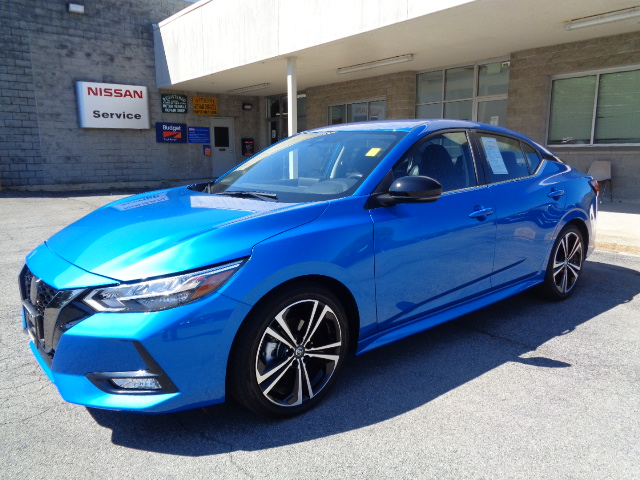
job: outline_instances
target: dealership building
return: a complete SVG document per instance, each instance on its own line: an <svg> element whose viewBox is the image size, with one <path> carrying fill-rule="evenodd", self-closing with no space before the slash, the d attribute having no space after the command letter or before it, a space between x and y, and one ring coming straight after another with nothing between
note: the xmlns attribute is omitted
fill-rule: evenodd
<svg viewBox="0 0 640 480"><path fill-rule="evenodd" d="M4 189L59 190L129 187L139 189L189 183L217 176L255 152L297 131L344 122L410 118L457 118L505 126L521 132L555 151L564 161L585 171L598 159L611 163L613 196L619 199L640 199L640 5L637 1L565 0L438 0L202 0L196 3L180 0L10 0L0 3L0 185Z"/></svg>

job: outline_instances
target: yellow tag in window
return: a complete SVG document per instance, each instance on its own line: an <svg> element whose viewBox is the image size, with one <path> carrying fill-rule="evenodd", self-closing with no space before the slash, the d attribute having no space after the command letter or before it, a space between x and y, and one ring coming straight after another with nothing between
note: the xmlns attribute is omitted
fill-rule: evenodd
<svg viewBox="0 0 640 480"><path fill-rule="evenodd" d="M381 148L372 148L367 152L366 156L369 157L375 157L381 150Z"/></svg>

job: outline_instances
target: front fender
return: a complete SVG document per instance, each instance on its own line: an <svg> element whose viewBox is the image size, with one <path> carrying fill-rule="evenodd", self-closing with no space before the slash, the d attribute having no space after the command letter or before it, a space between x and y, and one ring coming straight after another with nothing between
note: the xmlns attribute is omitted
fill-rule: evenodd
<svg viewBox="0 0 640 480"><path fill-rule="evenodd" d="M220 292L247 305L252 306L278 286L295 279L311 275L327 277L343 284L353 294L360 316L361 334L366 336L377 331L375 301L373 227L371 219L364 206L367 197L349 197L331 203L320 217L309 223L267 239L254 247L251 257L245 265Z"/></svg>

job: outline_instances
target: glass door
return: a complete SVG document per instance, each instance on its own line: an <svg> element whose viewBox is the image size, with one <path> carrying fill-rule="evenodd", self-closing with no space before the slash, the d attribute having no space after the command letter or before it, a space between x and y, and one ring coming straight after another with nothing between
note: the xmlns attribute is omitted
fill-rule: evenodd
<svg viewBox="0 0 640 480"><path fill-rule="evenodd" d="M287 95L267 98L267 120L268 126L269 144L273 144L289 136L288 127L288 111ZM306 94L298 94L297 102L298 118L297 116L298 132L306 130Z"/></svg>

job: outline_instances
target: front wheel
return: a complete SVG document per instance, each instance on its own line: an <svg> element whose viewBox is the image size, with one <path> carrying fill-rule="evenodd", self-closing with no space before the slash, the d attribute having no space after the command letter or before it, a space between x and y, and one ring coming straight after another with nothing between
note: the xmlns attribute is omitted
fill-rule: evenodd
<svg viewBox="0 0 640 480"><path fill-rule="evenodd" d="M345 312L340 303L330 291L319 285L304 284L290 291L284 291L272 297L248 317L232 350L229 367L229 386L231 395L255 413L271 417L289 417L303 412L315 405L326 393L334 381L347 353L348 335Z"/></svg>
<svg viewBox="0 0 640 480"><path fill-rule="evenodd" d="M555 243L552 252L547 268L543 285L543 290L547 297L556 300L560 300L569 297L574 290L581 275L585 256L584 240L581 233L577 227L570 225L562 230Z"/></svg>

